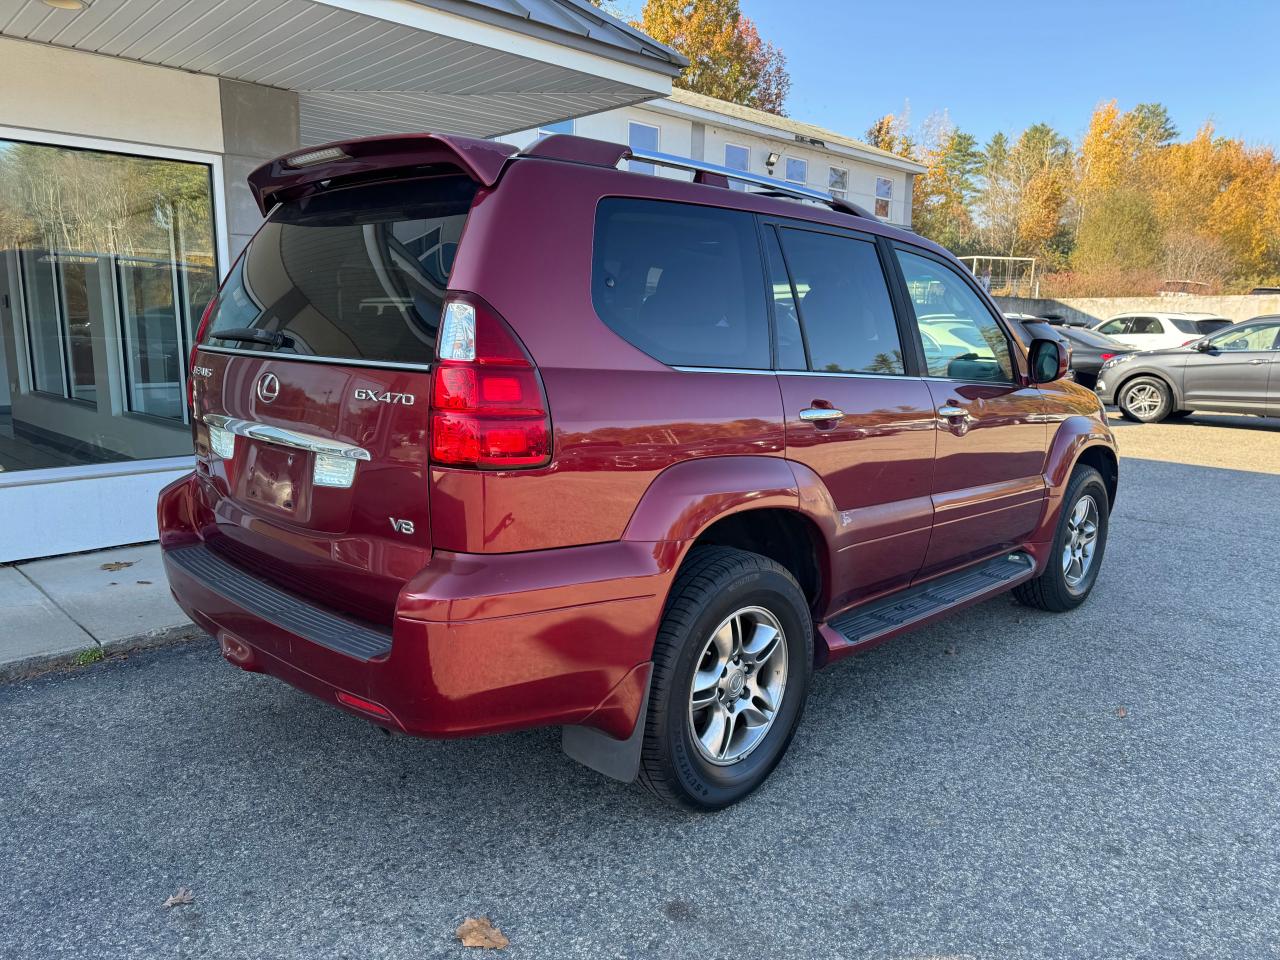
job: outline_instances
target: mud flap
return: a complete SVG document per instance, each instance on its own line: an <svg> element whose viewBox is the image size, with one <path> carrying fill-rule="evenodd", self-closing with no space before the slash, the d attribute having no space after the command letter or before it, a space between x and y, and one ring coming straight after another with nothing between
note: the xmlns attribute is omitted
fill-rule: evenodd
<svg viewBox="0 0 1280 960"><path fill-rule="evenodd" d="M571 759L608 777L626 783L634 782L638 775L644 738L652 674L650 670L650 677L645 685L643 698L634 728L630 736L624 740L612 737L595 728L580 726L562 726L562 749Z"/></svg>

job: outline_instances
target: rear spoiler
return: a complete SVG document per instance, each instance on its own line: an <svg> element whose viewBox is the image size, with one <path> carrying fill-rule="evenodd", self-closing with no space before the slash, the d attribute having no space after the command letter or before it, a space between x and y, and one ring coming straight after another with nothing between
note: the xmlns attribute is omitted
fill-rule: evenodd
<svg viewBox="0 0 1280 960"><path fill-rule="evenodd" d="M511 145L458 136L419 133L382 136L336 142L287 154L260 166L249 175L248 182L260 210L264 215L278 203L315 193L336 181L362 177L370 174L421 167L443 167L455 169L488 188L496 183L506 162L517 151Z"/></svg>

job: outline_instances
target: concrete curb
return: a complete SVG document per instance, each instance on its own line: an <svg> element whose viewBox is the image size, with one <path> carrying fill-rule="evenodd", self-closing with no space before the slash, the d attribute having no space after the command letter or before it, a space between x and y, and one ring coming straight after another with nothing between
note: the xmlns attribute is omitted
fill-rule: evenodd
<svg viewBox="0 0 1280 960"><path fill-rule="evenodd" d="M55 672L84 668L107 660L121 659L134 652L181 643L209 635L194 624L188 623L100 643L94 642L80 649L52 654L40 654L0 665L0 683L10 683L33 679ZM81 659L97 650L101 656L87 663Z"/></svg>

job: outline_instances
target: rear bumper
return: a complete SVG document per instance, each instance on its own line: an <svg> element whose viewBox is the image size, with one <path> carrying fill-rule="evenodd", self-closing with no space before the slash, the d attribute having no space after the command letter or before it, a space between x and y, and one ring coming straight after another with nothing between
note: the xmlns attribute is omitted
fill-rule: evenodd
<svg viewBox="0 0 1280 960"><path fill-rule="evenodd" d="M436 552L427 568L402 588L393 622L385 626L360 623L282 590L225 560L206 547L183 501L190 496L188 476L162 491L159 507L165 567L175 599L199 626L219 639L225 658L244 669L269 674L328 702L387 727L418 736L457 737L547 725L586 725L623 739L632 732L648 677L654 639L680 544L620 542L523 554L471 555Z"/></svg>

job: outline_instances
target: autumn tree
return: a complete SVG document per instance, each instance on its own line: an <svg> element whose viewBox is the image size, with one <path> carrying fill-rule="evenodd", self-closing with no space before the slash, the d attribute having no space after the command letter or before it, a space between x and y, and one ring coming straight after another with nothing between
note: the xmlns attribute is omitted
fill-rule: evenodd
<svg viewBox="0 0 1280 960"><path fill-rule="evenodd" d="M790 86L785 57L777 47L761 38L753 21L740 12L738 0L646 0L640 19L634 25L658 41L674 48L689 59L689 65L675 81L676 85L694 92L782 115Z"/></svg>
<svg viewBox="0 0 1280 960"><path fill-rule="evenodd" d="M908 111L904 109L902 115L886 114L875 121L865 134L865 139L869 145L901 157L914 159L916 146L909 129Z"/></svg>
<svg viewBox="0 0 1280 960"><path fill-rule="evenodd" d="M925 173L917 177L913 192L912 221L914 228L923 235L948 248L962 249L968 245L975 231L970 206L976 188L975 177L982 164L975 137L958 130L944 114L929 118L916 159L927 167Z"/></svg>

